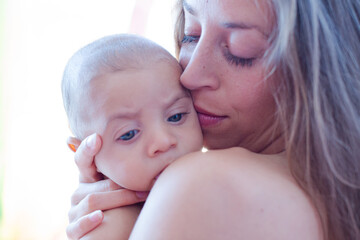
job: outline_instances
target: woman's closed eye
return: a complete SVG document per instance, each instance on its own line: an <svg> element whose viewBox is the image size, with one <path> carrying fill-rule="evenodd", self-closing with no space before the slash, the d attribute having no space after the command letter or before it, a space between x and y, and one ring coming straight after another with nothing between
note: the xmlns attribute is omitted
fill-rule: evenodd
<svg viewBox="0 0 360 240"><path fill-rule="evenodd" d="M132 130L131 130L120 136L117 140L126 141L128 141L135 137L135 135L139 133L139 130L135 129L134 129Z"/></svg>
<svg viewBox="0 0 360 240"><path fill-rule="evenodd" d="M183 39L180 41L183 43L187 43L196 42L198 41L200 37L198 36L184 35Z"/></svg>
<svg viewBox="0 0 360 240"><path fill-rule="evenodd" d="M235 66L250 67L251 67L256 59L255 57L251 58L244 58L236 56L230 53L228 49L224 52L224 56L227 61L231 64L234 64ZM201 36L188 35L184 35L184 36L181 42L184 44L193 42L197 43L200 37Z"/></svg>
<svg viewBox="0 0 360 240"><path fill-rule="evenodd" d="M257 58L244 58L236 56L232 54L228 51L227 50L224 54L224 56L226 59L230 64L234 64L235 66L239 66L239 65L243 67L250 67L252 66L254 61Z"/></svg>

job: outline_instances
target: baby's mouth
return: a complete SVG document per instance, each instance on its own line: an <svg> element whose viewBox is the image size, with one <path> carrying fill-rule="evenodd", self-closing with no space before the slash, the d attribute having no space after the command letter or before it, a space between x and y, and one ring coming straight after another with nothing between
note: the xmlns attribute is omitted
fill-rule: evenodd
<svg viewBox="0 0 360 240"><path fill-rule="evenodd" d="M155 180L157 180L163 171L163 169L155 178Z"/></svg>
<svg viewBox="0 0 360 240"><path fill-rule="evenodd" d="M156 175L154 179L157 180L162 173L168 166L169 165L166 166L161 170L157 176Z"/></svg>
<svg viewBox="0 0 360 240"><path fill-rule="evenodd" d="M157 180L161 174L162 172L162 171L156 176L155 176L152 182L151 189L157 181Z"/></svg>

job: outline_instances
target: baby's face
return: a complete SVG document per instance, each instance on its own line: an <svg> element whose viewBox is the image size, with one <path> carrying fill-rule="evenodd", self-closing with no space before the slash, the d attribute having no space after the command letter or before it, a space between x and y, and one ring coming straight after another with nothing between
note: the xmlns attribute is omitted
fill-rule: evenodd
<svg viewBox="0 0 360 240"><path fill-rule="evenodd" d="M187 153L200 150L202 146L202 136L196 113L194 109L190 95L180 86L179 78L182 70L173 64L162 61L142 69L137 69L108 73L96 78L91 82L88 103L92 110L88 112L88 117L85 122L89 123L89 129L100 134L103 140L102 149L95 159L98 170L118 184L125 188L140 191L150 190L157 178L168 165L181 156Z"/></svg>

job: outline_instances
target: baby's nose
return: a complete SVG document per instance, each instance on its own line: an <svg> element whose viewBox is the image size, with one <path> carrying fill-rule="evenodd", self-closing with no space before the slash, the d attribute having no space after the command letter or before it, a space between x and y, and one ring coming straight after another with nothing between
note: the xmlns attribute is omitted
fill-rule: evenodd
<svg viewBox="0 0 360 240"><path fill-rule="evenodd" d="M164 153L168 151L173 148L175 148L177 144L177 140L175 136L169 131L166 131L166 129L162 129L161 131L157 131L153 138L149 140L150 142L148 149L148 154L150 157L154 157L162 153Z"/></svg>

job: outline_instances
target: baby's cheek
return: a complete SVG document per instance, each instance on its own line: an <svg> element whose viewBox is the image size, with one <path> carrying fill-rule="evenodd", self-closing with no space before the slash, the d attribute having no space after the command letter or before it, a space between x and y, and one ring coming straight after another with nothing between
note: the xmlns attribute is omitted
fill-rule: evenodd
<svg viewBox="0 0 360 240"><path fill-rule="evenodd" d="M188 153L198 151L202 149L203 143L203 138L201 132L201 130L198 134L194 134L189 142L189 139L185 139L184 141L186 141L187 145L187 149L188 149L186 153L184 154Z"/></svg>

